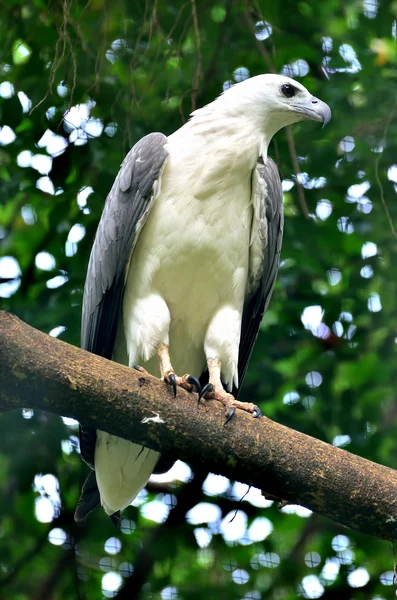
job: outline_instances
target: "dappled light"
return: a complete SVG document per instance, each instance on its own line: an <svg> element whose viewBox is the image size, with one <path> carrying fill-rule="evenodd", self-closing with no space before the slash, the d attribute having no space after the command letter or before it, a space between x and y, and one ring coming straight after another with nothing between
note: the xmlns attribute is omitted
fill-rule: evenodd
<svg viewBox="0 0 397 600"><path fill-rule="evenodd" d="M213 101L221 92L260 73L271 72L294 78L331 106L333 118L324 130L316 123L302 122L276 134L268 150L280 170L285 220L280 269L273 296L265 314L239 399L257 403L265 417L379 464L397 468L397 422L395 376L397 368L396 258L397 186L396 5L388 0L260 3L192 0L188 2L63 2L58 4L16 0L0 7L0 307L56 339L79 346L84 279L95 232L108 193L127 152L142 137L157 130L169 136L188 119L191 112ZM326 497L321 515L268 494L266 479L261 490L215 472L198 456L195 465L177 460L169 470L153 476L122 514L118 530L100 507L91 512L83 523L74 523L73 512L89 468L81 459L77 420L31 408L27 397L25 408L0 414L0 595L16 600L101 600L105 598L269 600L325 599L384 600L396 595L395 553L391 545L326 519ZM239 434L239 416L222 431L231 448L223 457L225 465L235 466L232 439ZM200 400L203 418L212 417L213 400ZM267 451L266 440L258 440L246 453ZM291 471L286 489L293 489L296 474ZM213 293L211 277L201 299ZM163 275L178 284L178 271ZM211 135L219 135L217 119L211 125ZM227 177L237 178L226 159ZM17 370L8 376L24 379L25 373ZM269 470L271 490L278 474ZM323 464L322 479L329 477L328 465Z"/></svg>

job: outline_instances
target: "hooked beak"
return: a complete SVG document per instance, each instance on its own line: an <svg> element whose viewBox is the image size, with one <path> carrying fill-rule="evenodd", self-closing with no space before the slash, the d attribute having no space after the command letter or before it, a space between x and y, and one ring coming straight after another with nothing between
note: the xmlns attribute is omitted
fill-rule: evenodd
<svg viewBox="0 0 397 600"><path fill-rule="evenodd" d="M293 109L297 112L301 113L305 115L305 119L317 121L323 123L323 128L330 121L331 117L331 109L326 103L315 97L311 96L305 103L293 105Z"/></svg>

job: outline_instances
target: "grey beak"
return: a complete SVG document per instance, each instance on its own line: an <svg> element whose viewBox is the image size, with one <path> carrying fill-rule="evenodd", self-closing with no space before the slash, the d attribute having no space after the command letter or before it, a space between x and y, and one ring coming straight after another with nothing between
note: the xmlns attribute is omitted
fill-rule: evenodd
<svg viewBox="0 0 397 600"><path fill-rule="evenodd" d="M330 121L332 113L330 107L326 103L315 97L311 96L308 101L303 104L295 105L293 109L304 114L305 114L307 119L308 119L324 123L323 124L323 128Z"/></svg>

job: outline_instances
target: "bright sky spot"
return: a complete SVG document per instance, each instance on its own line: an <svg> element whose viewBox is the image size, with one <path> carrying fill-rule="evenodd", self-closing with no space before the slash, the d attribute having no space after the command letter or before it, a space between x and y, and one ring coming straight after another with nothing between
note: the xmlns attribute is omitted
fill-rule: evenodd
<svg viewBox="0 0 397 600"><path fill-rule="evenodd" d="M197 543L200 548L204 548L208 546L211 542L212 538L212 534L211 531L205 528L196 528L195 530L194 528L194 533L196 540Z"/></svg>
<svg viewBox="0 0 397 600"><path fill-rule="evenodd" d="M78 421L72 418L66 417L62 417L64 424L72 428L77 428L79 425Z"/></svg>
<svg viewBox="0 0 397 600"><path fill-rule="evenodd" d="M210 472L203 484L202 490L205 494L210 496L214 496L225 493L229 489L230 485L230 480L225 477L220 475L216 475Z"/></svg>
<svg viewBox="0 0 397 600"><path fill-rule="evenodd" d="M178 591L176 587L172 586L166 586L161 592L161 600L173 600L178 598Z"/></svg>
<svg viewBox="0 0 397 600"><path fill-rule="evenodd" d="M268 23L265 21L258 21L255 25L255 36L258 40L263 41L270 37L272 33L272 26Z"/></svg>
<svg viewBox="0 0 397 600"><path fill-rule="evenodd" d="M188 511L186 518L189 523L194 525L198 525L202 523L218 522L221 518L222 513L220 508L215 504L205 502L201 502Z"/></svg>
<svg viewBox="0 0 397 600"><path fill-rule="evenodd" d="M44 175L48 174L52 168L52 158L49 156L41 154L36 154L31 156L31 166L41 174Z"/></svg>
<svg viewBox="0 0 397 600"><path fill-rule="evenodd" d="M41 148L45 148L48 153L52 156L58 156L64 152L68 145L68 141L64 137L54 133L54 132L49 129L47 129L39 141L37 145Z"/></svg>
<svg viewBox="0 0 397 600"><path fill-rule="evenodd" d="M377 15L379 4L379 0L363 0L363 13L366 17L370 19L374 19Z"/></svg>
<svg viewBox="0 0 397 600"><path fill-rule="evenodd" d="M315 599L320 598L323 594L325 590L319 579L316 575L308 575L303 578L301 584L303 593L303 597L309 599Z"/></svg>
<svg viewBox="0 0 397 600"><path fill-rule="evenodd" d="M68 242L73 243L77 243L83 239L85 235L86 231L84 226L80 224L74 224L70 230L67 238Z"/></svg>
<svg viewBox="0 0 397 600"><path fill-rule="evenodd" d="M349 187L347 191L347 200L351 202L357 201L360 198L368 191L370 187L370 183L368 181L364 181L358 184L354 184Z"/></svg>
<svg viewBox="0 0 397 600"><path fill-rule="evenodd" d="M349 234L353 233L354 229L353 225L350 221L348 217L344 216L343 216L338 219L337 224L338 229L343 233Z"/></svg>
<svg viewBox="0 0 397 600"><path fill-rule="evenodd" d="M370 578L368 571L365 568L361 567L356 569L348 574L348 582L351 587L357 588L365 586L368 582Z"/></svg>
<svg viewBox="0 0 397 600"><path fill-rule="evenodd" d="M102 591L105 595L109 597L113 597L113 592L117 591L120 587L122 583L122 578L119 573L112 571L107 572L102 578ZM107 592L111 592L111 596L108 596Z"/></svg>
<svg viewBox="0 0 397 600"><path fill-rule="evenodd" d="M371 312L378 312L382 310L382 306L379 294L378 294L374 292L372 293L371 293L367 303L368 309Z"/></svg>
<svg viewBox="0 0 397 600"><path fill-rule="evenodd" d="M67 257L71 257L78 253L77 252L78 247L76 243L73 243L67 240L65 244L65 254Z"/></svg>
<svg viewBox="0 0 397 600"><path fill-rule="evenodd" d="M87 204L87 199L93 192L94 191L92 187L88 186L81 188L77 196L77 202L80 208L84 208Z"/></svg>
<svg viewBox="0 0 397 600"><path fill-rule="evenodd" d="M148 492L144 489L142 489L138 494L131 504L132 506L139 507L144 504L148 496Z"/></svg>
<svg viewBox="0 0 397 600"><path fill-rule="evenodd" d="M36 267L42 270L49 271L54 269L56 265L56 262L54 256L49 253L45 251L41 251L36 255L35 259L35 263Z"/></svg>
<svg viewBox="0 0 397 600"><path fill-rule="evenodd" d="M393 584L394 579L394 575L393 571L387 571L380 576L380 581L383 585L388 586L394 585Z"/></svg>
<svg viewBox="0 0 397 600"><path fill-rule="evenodd" d="M350 547L350 541L348 537L344 535L341 534L336 536L332 539L331 545L333 550L336 551L342 551Z"/></svg>
<svg viewBox="0 0 397 600"><path fill-rule="evenodd" d="M324 36L323 38L322 36L322 47L323 51L328 53L329 52L332 50L333 45L332 38Z"/></svg>
<svg viewBox="0 0 397 600"><path fill-rule="evenodd" d="M36 188L41 190L42 191L52 195L56 194L55 193L55 191L54 186L50 178L48 176L46 177L42 177L37 180L36 184Z"/></svg>
<svg viewBox="0 0 397 600"><path fill-rule="evenodd" d="M246 513L241 510L235 511L235 510L229 512L223 519L221 522L220 529L225 541L235 541L244 535L247 528L247 517Z"/></svg>
<svg viewBox="0 0 397 600"><path fill-rule="evenodd" d="M305 555L305 563L308 567L312 568L316 567L320 564L321 560L321 556L316 552L310 552Z"/></svg>
<svg viewBox="0 0 397 600"><path fill-rule="evenodd" d="M378 252L378 249L376 244L372 242L365 242L362 247L361 254L362 258L364 259L372 257L372 256L376 256Z"/></svg>
<svg viewBox="0 0 397 600"><path fill-rule="evenodd" d="M141 507L141 515L147 519L154 521L158 523L163 523L167 519L169 512L170 508L164 503L155 499L154 501L146 503Z"/></svg>
<svg viewBox="0 0 397 600"><path fill-rule="evenodd" d="M120 564L119 569L120 574L124 577L130 577L132 574L134 570L132 563L124 562Z"/></svg>
<svg viewBox="0 0 397 600"><path fill-rule="evenodd" d="M339 48L339 52L341 56L346 63L349 63L349 67L345 69L337 69L342 72L344 71L352 73L356 73L362 69L361 65L357 58L356 52L351 45L344 43Z"/></svg>
<svg viewBox="0 0 397 600"><path fill-rule="evenodd" d="M334 286L338 284L342 279L342 274L337 268L333 268L327 271L327 277L329 285Z"/></svg>
<svg viewBox="0 0 397 600"><path fill-rule="evenodd" d="M259 489L240 482L234 482L231 492L231 496L234 500L248 502L254 506L261 508L266 508L272 505L273 502L264 498L264 497Z"/></svg>
<svg viewBox="0 0 397 600"><path fill-rule="evenodd" d="M67 534L66 533L63 529L59 528L55 528L50 531L50 532L48 536L48 539L53 545L60 546L65 542L67 538Z"/></svg>
<svg viewBox="0 0 397 600"><path fill-rule="evenodd" d="M65 275L58 275L46 281L46 287L49 289L55 289L62 286L63 285L68 281L68 277Z"/></svg>
<svg viewBox="0 0 397 600"><path fill-rule="evenodd" d="M10 144L15 141L16 137L16 135L14 132L9 126L6 125L0 128L0 145L4 146Z"/></svg>
<svg viewBox="0 0 397 600"><path fill-rule="evenodd" d="M43 496L35 499L35 514L37 520L43 523L49 523L54 519L55 513L53 504L50 499Z"/></svg>
<svg viewBox="0 0 397 600"><path fill-rule="evenodd" d="M23 168L29 167L31 165L32 155L31 151L27 150L24 150L19 153L17 157L17 165Z"/></svg>
<svg viewBox="0 0 397 600"><path fill-rule="evenodd" d="M104 131L109 137L113 137L116 134L117 130L117 123L110 122L105 128Z"/></svg>
<svg viewBox="0 0 397 600"><path fill-rule="evenodd" d="M309 330L315 330L319 326L322 321L323 316L324 312L323 308L319 305L314 305L312 306L305 307L301 316L301 320L305 328Z"/></svg>
<svg viewBox="0 0 397 600"><path fill-rule="evenodd" d="M309 387L314 388L320 386L322 382L322 377L320 373L316 371L312 371L307 374L305 378L306 383Z"/></svg>
<svg viewBox="0 0 397 600"><path fill-rule="evenodd" d="M109 554L114 555L119 553L121 549L121 541L115 537L112 537L107 539L104 546L105 551Z"/></svg>
<svg viewBox="0 0 397 600"><path fill-rule="evenodd" d="M312 515L312 511L306 508L299 505L298 505L289 504L280 509L282 513L288 514L295 514L303 518L307 518L311 516Z"/></svg>
<svg viewBox="0 0 397 600"><path fill-rule="evenodd" d="M296 404L299 400L300 396L299 393L294 390L293 390L286 393L283 398L283 404L288 405Z"/></svg>
<svg viewBox="0 0 397 600"><path fill-rule="evenodd" d="M237 569L232 572L232 577L234 582L237 584L241 585L246 583L249 581L249 577L248 572L242 569Z"/></svg>
<svg viewBox="0 0 397 600"><path fill-rule="evenodd" d="M0 278L15 278L20 277L21 271L19 265L17 261L14 257L10 256L4 256L0 258Z"/></svg>
<svg viewBox="0 0 397 600"><path fill-rule="evenodd" d="M324 221L325 220L331 215L332 211L332 205L330 201L326 199L322 199L317 203L316 210L316 214L320 219Z"/></svg>
<svg viewBox="0 0 397 600"><path fill-rule="evenodd" d="M5 99L7 99L11 98L14 94L14 87L12 83L8 81L5 81L0 84L0 96Z"/></svg>
<svg viewBox="0 0 397 600"><path fill-rule="evenodd" d="M37 217L36 213L34 209L31 205L23 205L21 209L21 214L24 221L27 225L32 225L37 221Z"/></svg>
<svg viewBox="0 0 397 600"><path fill-rule="evenodd" d="M192 472L189 466L185 463L179 460L178 460L173 466L170 470L163 474L159 475L153 475L150 477L150 481L161 483L174 482L182 482L187 483L192 477Z"/></svg>
<svg viewBox="0 0 397 600"><path fill-rule="evenodd" d="M121 526L120 528L123 534L130 534L134 531L136 527L135 522L130 519L125 519L124 517L121 522Z"/></svg>
<svg viewBox="0 0 397 600"><path fill-rule="evenodd" d="M339 145L340 149L345 152L350 152L354 149L355 145L354 137L350 136L346 136L340 141Z"/></svg>
<svg viewBox="0 0 397 600"><path fill-rule="evenodd" d="M286 179L282 181L282 190L283 192L287 192L291 190L294 185L295 185L293 181L289 179Z"/></svg>
<svg viewBox="0 0 397 600"><path fill-rule="evenodd" d="M309 72L309 65L304 59L299 59L291 63L284 65L281 70L281 74L282 74L288 77L302 77L306 76Z"/></svg>
<svg viewBox="0 0 397 600"><path fill-rule="evenodd" d="M389 180L395 182L393 183L397 183L397 165L395 164L390 167L389 167L387 175Z"/></svg>
<svg viewBox="0 0 397 600"><path fill-rule="evenodd" d="M273 530L273 526L272 522L268 519L264 517L258 517L253 521L248 530L248 535L251 541L256 542L260 542L267 538Z"/></svg>
<svg viewBox="0 0 397 600"><path fill-rule="evenodd" d="M252 568L257 569L263 567L272 568L276 568L280 563L280 558L274 551L269 553L259 553L253 556L251 560L251 564Z"/></svg>
<svg viewBox="0 0 397 600"><path fill-rule="evenodd" d="M20 101L22 107L23 113L25 113L29 112L32 106L32 102L28 96L22 91L18 92L18 97Z"/></svg>
<svg viewBox="0 0 397 600"><path fill-rule="evenodd" d="M325 564L322 569L320 576L321 580L326 580L327 584L332 583L337 577L339 573L340 567L340 560L336 557L330 557L332 558L327 558Z"/></svg>
<svg viewBox="0 0 397 600"><path fill-rule="evenodd" d="M348 434L344 435L340 434L340 435L335 436L332 442L333 445L337 447L344 447L351 443L351 438Z"/></svg>
<svg viewBox="0 0 397 600"><path fill-rule="evenodd" d="M233 74L233 75L236 82L240 82L245 80L249 78L250 76L249 70L245 67L240 67L236 69L235 70Z"/></svg>

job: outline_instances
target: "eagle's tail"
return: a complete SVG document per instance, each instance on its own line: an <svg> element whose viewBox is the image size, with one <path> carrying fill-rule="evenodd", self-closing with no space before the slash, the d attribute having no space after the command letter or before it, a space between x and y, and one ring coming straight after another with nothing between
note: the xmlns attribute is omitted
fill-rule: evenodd
<svg viewBox="0 0 397 600"><path fill-rule="evenodd" d="M91 471L88 476L83 486L82 490L75 512L74 517L77 522L81 521L93 510L100 504L100 495L96 479L95 471ZM116 526L120 526L121 519L119 510L113 514L110 517Z"/></svg>

